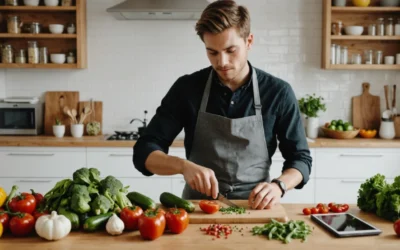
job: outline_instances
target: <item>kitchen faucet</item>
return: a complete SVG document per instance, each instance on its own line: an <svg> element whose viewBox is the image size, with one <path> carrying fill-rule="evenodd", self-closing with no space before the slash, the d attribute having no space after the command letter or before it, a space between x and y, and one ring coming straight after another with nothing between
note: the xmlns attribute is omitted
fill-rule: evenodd
<svg viewBox="0 0 400 250"><path fill-rule="evenodd" d="M143 125L142 127L138 127L138 132L139 136L143 136L142 135L144 131L147 126L147 122L146 115L148 113L146 109L144 112L144 118L145 119L141 120L137 118L132 119L130 122L131 125L134 121L138 121L142 123Z"/></svg>

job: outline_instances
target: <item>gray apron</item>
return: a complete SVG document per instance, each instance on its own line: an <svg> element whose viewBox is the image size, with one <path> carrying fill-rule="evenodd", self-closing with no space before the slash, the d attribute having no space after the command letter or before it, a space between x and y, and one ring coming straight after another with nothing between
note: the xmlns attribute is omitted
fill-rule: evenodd
<svg viewBox="0 0 400 250"><path fill-rule="evenodd" d="M213 76L213 70L210 72L203 95L195 130L193 144L189 160L199 165L210 168L214 171L219 184L219 191L230 199L248 199L253 188L260 182L270 182L269 169L271 165L271 161L269 157L264 132L258 81L255 69L253 68L252 80L255 110L256 115L235 119L231 119L206 112ZM208 199L212 198L194 190L186 183L182 196L185 199Z"/></svg>

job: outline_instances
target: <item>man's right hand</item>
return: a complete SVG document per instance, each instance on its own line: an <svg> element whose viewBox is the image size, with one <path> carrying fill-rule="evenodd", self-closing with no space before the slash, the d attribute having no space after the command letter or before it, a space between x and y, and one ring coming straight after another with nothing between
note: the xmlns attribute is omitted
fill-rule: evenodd
<svg viewBox="0 0 400 250"><path fill-rule="evenodd" d="M197 191L208 196L212 196L215 199L217 199L219 191L218 182L215 176L214 171L210 169L196 164L190 161L185 160L182 169L182 173L186 182L192 189Z"/></svg>

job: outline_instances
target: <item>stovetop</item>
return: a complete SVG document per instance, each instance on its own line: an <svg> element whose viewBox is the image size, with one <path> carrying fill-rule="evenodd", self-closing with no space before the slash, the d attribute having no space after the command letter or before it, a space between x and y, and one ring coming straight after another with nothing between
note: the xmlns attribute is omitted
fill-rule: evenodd
<svg viewBox="0 0 400 250"><path fill-rule="evenodd" d="M138 139L139 137L139 135L138 134L122 135L113 134L112 136L111 134L111 136L107 138L107 140L122 141L133 141Z"/></svg>

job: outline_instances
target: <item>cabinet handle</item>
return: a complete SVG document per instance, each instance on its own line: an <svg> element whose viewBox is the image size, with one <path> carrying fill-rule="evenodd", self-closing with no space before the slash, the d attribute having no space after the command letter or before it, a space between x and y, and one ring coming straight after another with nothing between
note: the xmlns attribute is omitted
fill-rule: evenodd
<svg viewBox="0 0 400 250"><path fill-rule="evenodd" d="M383 155L364 155L348 154L340 154L340 157L365 157L376 158L383 157Z"/></svg>
<svg viewBox="0 0 400 250"><path fill-rule="evenodd" d="M37 153L39 154L27 153L11 153L7 155L10 156L40 156L51 157L55 155L54 153L52 154L45 154Z"/></svg>
<svg viewBox="0 0 400 250"><path fill-rule="evenodd" d="M109 154L110 157L133 157L133 155L129 154Z"/></svg>
<svg viewBox="0 0 400 250"><path fill-rule="evenodd" d="M50 183L53 181L49 180L20 180L16 182L23 183Z"/></svg>
<svg viewBox="0 0 400 250"><path fill-rule="evenodd" d="M365 181L357 180L341 180L341 183L348 183L346 184L355 183L362 183Z"/></svg>

